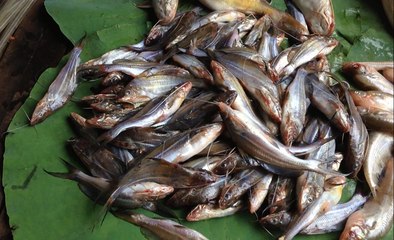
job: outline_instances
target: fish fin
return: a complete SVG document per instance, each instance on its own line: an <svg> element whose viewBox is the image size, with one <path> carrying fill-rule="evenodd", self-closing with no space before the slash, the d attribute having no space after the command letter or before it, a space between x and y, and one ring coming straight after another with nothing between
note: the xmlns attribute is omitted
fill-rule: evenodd
<svg viewBox="0 0 394 240"><path fill-rule="evenodd" d="M76 180L76 175L80 170L78 169L74 166L68 162L63 159L62 160L68 171L67 173L51 172L44 169L43 169L45 173L46 173L55 177L61 178L63 179Z"/></svg>
<svg viewBox="0 0 394 240"><path fill-rule="evenodd" d="M319 148L323 145L330 141L335 139L336 137L333 136L328 138L322 139L320 139L310 144L309 144L302 146L290 146L286 148L290 151L290 152L296 156L300 156L311 153Z"/></svg>
<svg viewBox="0 0 394 240"><path fill-rule="evenodd" d="M104 222L108 212L109 207L105 206L98 212L97 217L94 221L92 228L92 233L96 227L97 225L102 226L102 225Z"/></svg>
<svg viewBox="0 0 394 240"><path fill-rule="evenodd" d="M117 187L111 194L107 199L104 205L97 215L97 222L94 223L92 230L92 232L97 224L102 225L108 212L109 212L112 205L120 194L123 189L123 187Z"/></svg>
<svg viewBox="0 0 394 240"><path fill-rule="evenodd" d="M315 171L322 174L326 175L337 176L343 176L345 177L349 175L350 174L345 174L332 169L327 168L326 163L327 162L322 162L318 160L312 160L316 162L317 166L314 170ZM309 159L308 161L310 161Z"/></svg>
<svg viewBox="0 0 394 240"><path fill-rule="evenodd" d="M72 179L72 176L71 178L70 173L65 173L51 172L44 169L43 170L44 172L50 175L58 178L67 179Z"/></svg>

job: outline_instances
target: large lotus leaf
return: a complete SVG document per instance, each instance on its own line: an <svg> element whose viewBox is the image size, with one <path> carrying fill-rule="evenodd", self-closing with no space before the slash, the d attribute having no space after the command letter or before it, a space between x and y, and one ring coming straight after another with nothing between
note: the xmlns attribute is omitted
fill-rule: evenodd
<svg viewBox="0 0 394 240"><path fill-rule="evenodd" d="M49 85L66 61L66 56L56 68L47 70L42 74L27 100L15 116L9 127L9 133L6 139L3 180L6 196L6 205L11 225L14 229L14 240L37 239L144 239L138 228L114 217L109 214L101 225L101 207L97 206L80 192L76 183L52 177L45 173L43 169L56 172L66 171L60 160L75 161L66 146L67 140L74 135L67 120L71 111L84 112L76 101L90 92L90 88L98 83L81 83L71 101L44 122L33 127L27 126L28 120L37 102L44 94ZM115 0L46 0L45 5L49 13L59 25L61 30L69 40L76 44L86 33L85 46L82 55L83 61L96 57L111 49L141 40L147 29L147 14L134 6L141 1ZM385 18L377 1L349 0L333 0L338 30L334 36L339 39L341 44L330 57L334 71L338 69L341 62L348 60L366 61L371 60L392 60L393 48L393 37L386 31ZM263 229L259 227L256 217L245 211L234 216L195 223L181 222L186 225L201 232L210 239L275 239ZM320 236L300 236L295 239L337 239L337 233ZM355 191L355 183L351 180L341 200L346 201ZM283 9L284 5L281 0L274 0L272 4ZM392 239L392 232L384 239ZM189 6L194 1L188 1Z"/></svg>
<svg viewBox="0 0 394 240"><path fill-rule="evenodd" d="M61 30L67 38L74 43L76 43L86 34L88 35L93 33L100 29L112 27L115 25L126 23L135 23L137 28L146 26L146 12L136 7L137 4L143 2L136 0L132 1L124 0L117 0L113 1L107 0L103 1L89 0L70 0L66 1L50 0L45 0L45 6L48 12L59 25Z"/></svg>

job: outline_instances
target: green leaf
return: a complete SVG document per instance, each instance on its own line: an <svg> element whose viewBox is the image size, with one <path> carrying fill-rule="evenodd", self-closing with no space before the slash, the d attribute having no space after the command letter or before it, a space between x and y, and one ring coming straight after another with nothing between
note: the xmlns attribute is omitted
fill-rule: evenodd
<svg viewBox="0 0 394 240"><path fill-rule="evenodd" d="M333 3L336 21L336 29L340 35L347 39L351 44L358 38L366 31L370 28L374 28L383 32L386 31L390 31L389 25L387 21L380 2L368 0L369 1L354 1L332 0Z"/></svg>
<svg viewBox="0 0 394 240"><path fill-rule="evenodd" d="M67 150L66 141L74 135L67 120L71 111L75 111L83 114L83 110L73 101L52 115L44 122L33 127L27 126L28 120L37 102L45 93L48 87L67 59L67 55L56 68L46 70L40 77L29 97L11 122L5 145L3 182L6 196L6 204L11 226L15 228L14 232L14 240L40 239L144 239L139 228L115 218L109 214L102 225L98 222L101 207L97 206L80 192L75 182L55 178L45 173L43 169L57 172L66 171L60 160L62 158L73 163L73 155ZM82 55L83 61L96 57L111 49L140 41L146 32L148 24L147 13L135 7L136 4L144 1L118 0L46 0L45 5L48 12L58 24L64 35L75 44L86 34L85 45ZM329 56L333 70L339 71L342 62L349 60L391 60L393 56L392 36L387 32L383 13L375 1L351 0L333 0L337 24L337 32L335 36L342 44ZM245 211L234 216L193 223L181 222L187 226L199 231L211 239L275 239L259 226L255 216ZM90 88L98 83L81 83L72 99L78 99L90 93ZM325 240L338 238L338 234L329 234L322 236L300 236L295 239L314 239ZM350 182L344 193L344 200L348 199L354 190L354 183ZM274 0L273 5L284 10L283 0ZM191 1L184 1L189 9ZM392 239L392 231L385 239ZM155 215L139 210L151 216Z"/></svg>
<svg viewBox="0 0 394 240"><path fill-rule="evenodd" d="M350 49L346 59L349 61L360 61L360 59L364 59L370 61L382 61L393 60L393 47L392 36L388 33L384 31L379 31L373 28L369 28L365 33L363 33L361 37L356 40Z"/></svg>
<svg viewBox="0 0 394 240"><path fill-rule="evenodd" d="M48 12L59 25L62 32L69 40L75 44L85 35L89 35L101 29L112 27L119 24L134 24L138 27L144 27L146 22L146 12L136 7L137 4L143 2L142 0L136 0L132 1L128 0L115 0L117 1L105 0L100 1L94 0L69 0L65 1L53 0L45 0L45 6Z"/></svg>

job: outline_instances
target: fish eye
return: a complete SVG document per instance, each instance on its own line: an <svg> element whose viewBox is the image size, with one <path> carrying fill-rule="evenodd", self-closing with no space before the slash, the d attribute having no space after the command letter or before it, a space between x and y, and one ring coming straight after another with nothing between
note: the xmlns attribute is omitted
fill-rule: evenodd
<svg viewBox="0 0 394 240"><path fill-rule="evenodd" d="M275 224L279 223L278 222L278 219L274 218L273 220L272 218L272 223Z"/></svg>
<svg viewBox="0 0 394 240"><path fill-rule="evenodd" d="M226 193L224 197L226 200L230 199L231 195L228 193Z"/></svg>

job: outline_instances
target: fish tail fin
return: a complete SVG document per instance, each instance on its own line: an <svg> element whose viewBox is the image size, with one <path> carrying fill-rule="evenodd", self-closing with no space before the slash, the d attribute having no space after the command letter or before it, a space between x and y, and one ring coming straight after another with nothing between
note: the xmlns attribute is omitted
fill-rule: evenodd
<svg viewBox="0 0 394 240"><path fill-rule="evenodd" d="M56 177L64 179L75 180L79 179L78 178L78 174L82 172L77 168L68 162L63 159L62 160L68 171L69 172L63 173L55 172L51 172L44 169L44 173L45 172L50 175Z"/></svg>
<svg viewBox="0 0 394 240"><path fill-rule="evenodd" d="M310 161L312 166L313 166L311 170L324 175L339 176L347 176L350 174L345 174L332 169L329 167L327 167L327 163L326 162L322 162L318 160L307 160Z"/></svg>
<svg viewBox="0 0 394 240"><path fill-rule="evenodd" d="M97 215L97 217L93 225L92 230L93 232L96 227L96 226L100 226L103 224L106 217L111 207L115 201L118 196L119 196L122 189L123 188L117 187L108 198L104 205L100 210Z"/></svg>

